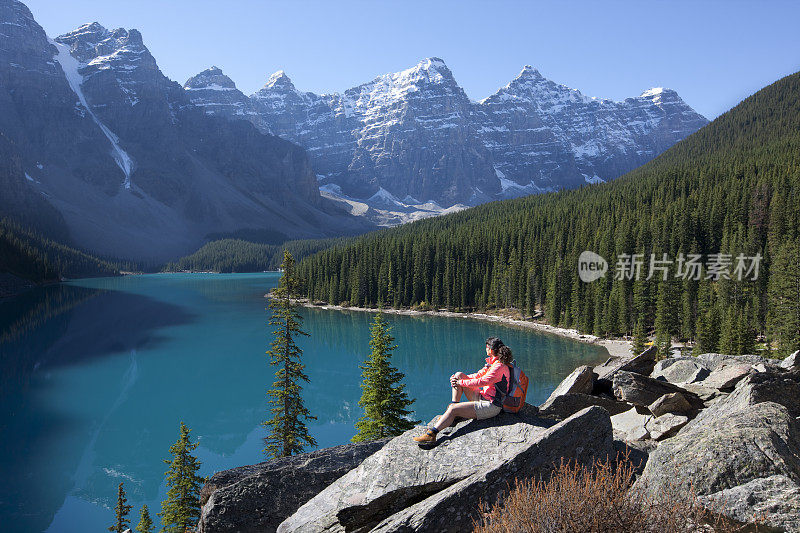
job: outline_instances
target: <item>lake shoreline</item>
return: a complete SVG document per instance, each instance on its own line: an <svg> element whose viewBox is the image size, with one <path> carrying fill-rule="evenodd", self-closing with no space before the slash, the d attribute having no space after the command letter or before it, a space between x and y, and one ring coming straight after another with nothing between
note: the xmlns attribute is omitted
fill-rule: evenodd
<svg viewBox="0 0 800 533"><path fill-rule="evenodd" d="M628 357L633 355L631 342L620 339L608 339L589 334L583 334L574 329L558 327L547 324L487 313L461 313L443 310L437 311L425 311L410 309L385 308L381 310L384 314L391 314L409 316L430 316L479 320L526 328L540 332L555 335L584 343L598 345L604 347L612 357ZM292 298L292 302L303 307L340 311L379 312L374 308L321 304L316 304L304 298ZM269 298L271 293L267 293L264 298Z"/></svg>

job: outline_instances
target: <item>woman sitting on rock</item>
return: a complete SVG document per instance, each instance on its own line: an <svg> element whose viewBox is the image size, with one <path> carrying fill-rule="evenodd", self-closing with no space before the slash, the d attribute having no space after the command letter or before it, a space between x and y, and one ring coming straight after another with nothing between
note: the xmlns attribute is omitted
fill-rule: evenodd
<svg viewBox="0 0 800 533"><path fill-rule="evenodd" d="M462 372L457 372L450 377L450 382L452 389L452 401L444 413L432 427L427 428L424 433L413 439L420 444L430 444L435 442L437 433L442 429L450 426L456 417L461 417L465 419L484 419L493 417L501 412L503 401L508 393L511 376L509 365L513 359L511 349L504 345L502 341L494 336L486 340L486 364L481 370L473 374L468 375ZM462 394L467 398L467 402L460 402Z"/></svg>

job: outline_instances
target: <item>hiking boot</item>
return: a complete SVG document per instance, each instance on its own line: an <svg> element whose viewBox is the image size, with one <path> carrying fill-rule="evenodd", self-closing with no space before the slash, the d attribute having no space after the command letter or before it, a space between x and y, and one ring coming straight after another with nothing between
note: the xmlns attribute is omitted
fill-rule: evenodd
<svg viewBox="0 0 800 533"><path fill-rule="evenodd" d="M431 444L435 443L436 439L436 432L429 428L419 436L413 438L414 441L421 444Z"/></svg>

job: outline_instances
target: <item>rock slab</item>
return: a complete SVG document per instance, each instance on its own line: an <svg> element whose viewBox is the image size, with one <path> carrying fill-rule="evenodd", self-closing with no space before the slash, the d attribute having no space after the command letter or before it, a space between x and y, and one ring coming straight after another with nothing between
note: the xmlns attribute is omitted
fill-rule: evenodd
<svg viewBox="0 0 800 533"><path fill-rule="evenodd" d="M274 532L282 521L296 511L299 507L337 479L355 467L386 444L388 439L371 442L338 446L290 457L276 459L254 465L241 467L216 473L210 478L201 491L201 516L198 526L198 533L227 533L231 532L250 533L265 533Z"/></svg>
<svg viewBox="0 0 800 533"><path fill-rule="evenodd" d="M667 413L651 419L646 422L645 427L651 438L659 441L672 436L690 421L686 416Z"/></svg>
<svg viewBox="0 0 800 533"><path fill-rule="evenodd" d="M513 485L515 479L546 478L562 460L590 466L596 460L615 456L608 414L598 407L590 407L549 429L527 449L512 459L496 467L487 467L466 479L384 520L374 528L372 532L389 533L431 531L453 533L471 530L473 519L479 519L477 511L481 502L491 505Z"/></svg>
<svg viewBox="0 0 800 533"><path fill-rule="evenodd" d="M615 397L638 406L647 407L666 394L675 393L681 393L694 409L703 407L702 401L695 395L676 385L631 372L619 371L613 375L612 388Z"/></svg>
<svg viewBox="0 0 800 533"><path fill-rule="evenodd" d="M763 519L774 526L782 528L788 531L800 531L800 487L796 482L784 475L774 475L764 478L759 478L731 489L700 497L700 501L712 508L716 506L724 505L728 515L738 521L744 523L752 522L756 519Z"/></svg>
<svg viewBox="0 0 800 533"><path fill-rule="evenodd" d="M611 427L607 412L597 407L591 407L556 425L537 417L527 408L516 415L503 413L491 419L466 421L441 432L437 445L429 449L420 448L411 439L420 429L411 430L396 438L312 499L279 526L278 532L319 532L373 530L386 531L409 531L413 530L460 531L469 526L477 511L477 500L505 490L509 481L527 472L545 472L562 456L588 461L603 454L613 454Z"/></svg>
<svg viewBox="0 0 800 533"><path fill-rule="evenodd" d="M651 346L639 354L631 358L610 358L602 365L595 367L594 371L597 375L597 379L603 381L611 381L616 372L622 371L634 372L649 376L656 364L655 358L657 351L656 346Z"/></svg>
<svg viewBox="0 0 800 533"><path fill-rule="evenodd" d="M780 367L786 369L800 369L800 350L794 352L781 361Z"/></svg>
<svg viewBox="0 0 800 533"><path fill-rule="evenodd" d="M650 376L655 379L661 379L674 384L682 384L691 383L705 379L709 375L710 371L694 359L684 358L677 358L673 359L667 359L657 362Z"/></svg>
<svg viewBox="0 0 800 533"><path fill-rule="evenodd" d="M611 398L586 394L577 394L571 393L552 398L540 406L539 415L544 418L549 418L557 420L563 420L584 409L591 406L596 406L604 408L611 415L615 415L621 413L630 409L631 405L624 402L617 401Z"/></svg>
<svg viewBox="0 0 800 533"><path fill-rule="evenodd" d="M686 399L681 392L674 392L662 396L653 403L649 405L648 409L654 416L658 417L668 413L688 413L692 408L691 404Z"/></svg>
<svg viewBox="0 0 800 533"><path fill-rule="evenodd" d="M577 368L564 379L556 388L546 401L542 404L541 409L545 409L558 397L567 394L589 394L592 392L594 381L593 371L591 367L584 365Z"/></svg>
<svg viewBox="0 0 800 533"><path fill-rule="evenodd" d="M722 390L727 390L732 388L741 380L750 373L753 367L748 364L733 364L722 366L712 372L703 380L698 383L702 386Z"/></svg>
<svg viewBox="0 0 800 533"><path fill-rule="evenodd" d="M756 355L731 355L715 353L699 354L696 359L704 366L713 372L725 366L732 365L753 365L759 363L765 363L765 359Z"/></svg>
<svg viewBox="0 0 800 533"><path fill-rule="evenodd" d="M651 414L639 413L635 407L623 413L610 417L615 437L627 442L642 440L647 439L650 435L646 425L653 418Z"/></svg>

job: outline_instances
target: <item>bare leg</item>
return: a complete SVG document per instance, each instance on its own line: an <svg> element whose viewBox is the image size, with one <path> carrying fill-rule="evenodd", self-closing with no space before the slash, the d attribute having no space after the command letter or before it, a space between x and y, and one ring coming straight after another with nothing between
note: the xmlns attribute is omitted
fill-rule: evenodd
<svg viewBox="0 0 800 533"><path fill-rule="evenodd" d="M460 401L462 393L465 393L466 389L457 385L452 388L452 397L451 402L455 403ZM457 372L453 377L457 379L462 379L467 377L466 373L461 372Z"/></svg>
<svg viewBox="0 0 800 533"><path fill-rule="evenodd" d="M470 402L462 402L460 403L454 403L450 404L444 413L433 427L438 431L450 426L457 415L463 418L475 419L477 416L474 404Z"/></svg>

